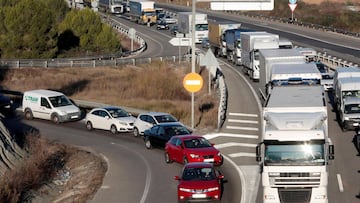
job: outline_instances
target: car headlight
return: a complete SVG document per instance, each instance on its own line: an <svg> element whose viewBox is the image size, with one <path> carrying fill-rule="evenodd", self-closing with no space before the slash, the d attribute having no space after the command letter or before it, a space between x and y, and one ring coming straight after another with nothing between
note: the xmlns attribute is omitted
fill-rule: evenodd
<svg viewBox="0 0 360 203"><path fill-rule="evenodd" d="M344 120L349 120L349 117L344 117Z"/></svg>
<svg viewBox="0 0 360 203"><path fill-rule="evenodd" d="M199 158L200 156L196 154L190 154L190 157L193 158Z"/></svg>
<svg viewBox="0 0 360 203"><path fill-rule="evenodd" d="M179 188L180 191L187 192L191 192L191 189L185 188Z"/></svg>
<svg viewBox="0 0 360 203"><path fill-rule="evenodd" d="M219 187L215 187L211 188L208 188L209 193L210 192L219 190Z"/></svg>
<svg viewBox="0 0 360 203"><path fill-rule="evenodd" d="M219 152L218 151L217 156L221 156L221 152Z"/></svg>
<svg viewBox="0 0 360 203"><path fill-rule="evenodd" d="M123 125L127 125L127 123L123 121L119 121L120 124Z"/></svg>

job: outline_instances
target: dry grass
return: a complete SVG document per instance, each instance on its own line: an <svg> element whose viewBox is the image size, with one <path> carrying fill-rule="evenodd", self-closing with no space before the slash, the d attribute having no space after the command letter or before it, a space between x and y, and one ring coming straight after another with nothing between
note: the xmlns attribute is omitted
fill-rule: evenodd
<svg viewBox="0 0 360 203"><path fill-rule="evenodd" d="M45 183L46 183L54 177L57 170L61 168L66 161L68 157L65 151L65 147L57 144L52 144L45 140L33 135L29 135L27 138L27 149L29 153L29 157L24 160L23 164L16 169L7 171L0 180L0 202L6 202L11 203L22 202L29 197L28 191L32 190L37 190Z"/></svg>
<svg viewBox="0 0 360 203"><path fill-rule="evenodd" d="M92 198L101 185L107 169L106 163L99 157L89 152L49 141L36 134L28 134L26 142L26 149L28 152L28 157L24 160L22 164L15 169L7 171L0 180L0 202L12 203L23 202L61 202L65 203L76 202L85 202ZM55 181L61 181L63 184L56 184ZM64 172L68 172L68 176L64 176Z"/></svg>
<svg viewBox="0 0 360 203"><path fill-rule="evenodd" d="M151 64L145 64L137 66L127 66L116 68L65 68L47 69L39 68L13 69L9 70L4 74L1 86L5 89L19 91L23 92L27 90L38 89L51 89L63 92L73 99L86 100L120 106L124 106L154 111L162 111L171 113L187 125L191 125L191 94L184 89L182 82L184 77L190 70L188 64L171 64L160 62L154 62ZM207 95L208 74L206 70L202 72L204 81L204 86L201 91L195 94L195 105L196 111L195 117L198 128L216 128L217 122L217 105L218 97ZM205 103L211 103L212 108L202 112L196 110Z"/></svg>

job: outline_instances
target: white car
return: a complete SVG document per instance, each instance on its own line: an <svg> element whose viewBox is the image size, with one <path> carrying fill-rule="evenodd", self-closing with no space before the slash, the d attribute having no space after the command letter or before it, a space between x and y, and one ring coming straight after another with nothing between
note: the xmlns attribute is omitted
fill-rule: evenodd
<svg viewBox="0 0 360 203"><path fill-rule="evenodd" d="M177 24L178 20L175 18L171 16L167 15L159 20L166 22L168 24Z"/></svg>
<svg viewBox="0 0 360 203"><path fill-rule="evenodd" d="M175 117L167 113L161 112L145 112L147 113L142 113L138 115L137 119L135 121L134 126L134 130L133 132L135 137L140 136L138 135L143 135L145 130L149 129L155 125L162 123L168 123L179 124L183 125L182 123L178 121Z"/></svg>
<svg viewBox="0 0 360 203"><path fill-rule="evenodd" d="M118 107L107 107L103 108L95 108L90 111L86 116L85 121L86 128L89 130L95 129L110 130L111 133L115 134L119 132L132 132L134 128L134 123L136 118L126 111Z"/></svg>

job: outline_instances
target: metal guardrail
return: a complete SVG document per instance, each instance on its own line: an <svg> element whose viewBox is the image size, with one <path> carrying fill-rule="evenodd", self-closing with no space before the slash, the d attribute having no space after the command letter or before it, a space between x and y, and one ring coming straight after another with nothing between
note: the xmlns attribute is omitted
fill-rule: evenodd
<svg viewBox="0 0 360 203"><path fill-rule="evenodd" d="M185 61L189 61L189 58L185 56L180 56L180 61L178 56L165 56L163 57L135 58L113 58L109 57L89 58L67 59L0 59L0 68L31 68L35 67L44 68L51 68L74 67L117 67L125 65L134 65L139 64L150 63L154 61L171 62ZM330 68L345 67L359 67L359 65L324 53L317 53L317 59L322 62L326 63Z"/></svg>

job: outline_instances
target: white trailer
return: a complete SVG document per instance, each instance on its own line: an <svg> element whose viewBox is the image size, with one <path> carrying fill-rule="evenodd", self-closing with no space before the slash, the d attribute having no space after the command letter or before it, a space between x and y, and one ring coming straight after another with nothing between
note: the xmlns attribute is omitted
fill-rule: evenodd
<svg viewBox="0 0 360 203"><path fill-rule="evenodd" d="M328 120L326 102L322 86L281 86L274 87L267 103L263 110L262 135L262 141L256 148L256 159L261 165L261 169L263 192L262 202L267 203L292 202L327 203L328 199L327 189L329 172L328 165L330 160L334 159L334 148L328 135Z"/></svg>
<svg viewBox="0 0 360 203"><path fill-rule="evenodd" d="M204 39L208 38L208 23L207 14L203 13L195 13L195 43L201 43ZM191 37L192 25L192 12L179 12L178 15L178 32L185 34L189 34Z"/></svg>
<svg viewBox="0 0 360 203"><path fill-rule="evenodd" d="M345 77L341 78L337 78L336 86L334 86L335 98L334 97L336 107L337 118L343 131L351 129L355 129L359 127L360 121L360 77Z"/></svg>
<svg viewBox="0 0 360 203"><path fill-rule="evenodd" d="M260 74L259 85L260 94L265 100L267 96L270 88L271 88L270 81L272 70L272 66L275 64L302 64L306 63L305 56L304 56L294 49L261 49L259 52L259 69Z"/></svg>
<svg viewBox="0 0 360 203"><path fill-rule="evenodd" d="M243 66L243 70L248 74L251 79L255 81L259 80L260 73L259 68L259 50L264 49L279 49L279 36L274 34L263 32L244 32L240 34L241 40L241 63Z"/></svg>
<svg viewBox="0 0 360 203"><path fill-rule="evenodd" d="M227 50L226 48L227 46L225 38L225 32L226 30L239 28L241 25L241 23L237 23L226 21L219 21L209 20L208 25L209 28L208 35L210 46L215 56L223 57L227 55Z"/></svg>

